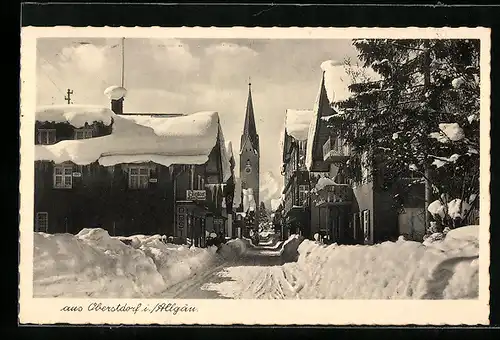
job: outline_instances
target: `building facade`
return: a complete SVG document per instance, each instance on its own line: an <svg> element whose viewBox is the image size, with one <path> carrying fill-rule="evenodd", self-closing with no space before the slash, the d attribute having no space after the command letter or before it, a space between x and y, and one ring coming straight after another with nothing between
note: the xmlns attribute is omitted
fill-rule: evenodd
<svg viewBox="0 0 500 340"><path fill-rule="evenodd" d="M87 156L88 151L96 148L91 145L86 149L83 144L72 145L74 139L86 139L97 146L97 137L110 138L117 119L123 114L123 98L111 101L111 106L116 112L103 107L102 112L109 110L110 122L106 124L97 120L77 128L66 121L56 122L40 118L35 125L36 160L35 165L35 214L34 229L39 232L54 233L77 233L84 228L100 227L107 230L110 235L129 236L135 234L162 234L178 238L178 242L186 242L204 247L207 226L211 228L223 218L222 200L226 197L231 197L231 192L223 189L228 177L223 165L224 142L220 126L215 143L207 156L208 161L195 164L166 164L155 160L161 156L161 150L142 149L143 154L133 154L133 162L128 162L127 148L136 149L134 145L120 144L120 153L106 156L108 160L118 157L112 164L102 164L102 157L90 163L76 161ZM88 115L87 108L70 105L52 110L59 113L80 111L82 120ZM73 154L71 160L60 161L50 154L51 148L62 154ZM148 116L154 120L176 119L179 115L155 114ZM140 129L146 129L132 121L121 124ZM158 136L153 136L154 147ZM142 141L139 136L138 143Z"/></svg>
<svg viewBox="0 0 500 340"><path fill-rule="evenodd" d="M308 130L312 116L312 110L294 110L288 109L285 114L285 118L284 129L282 135L282 169L281 173L284 177L283 196L279 212L274 216L279 216L283 225L281 232L282 238L285 239L292 234L299 234L307 238L311 238L311 208L309 196L310 186L309 172L306 167L305 160Z"/></svg>
<svg viewBox="0 0 500 340"><path fill-rule="evenodd" d="M416 216L421 214L423 206L423 194L423 186L414 186L411 193L404 194L404 204L397 204L395 196L402 193L401 188L402 182L389 188L382 186L383 170L383 161L372 154L355 155L343 137L341 130L330 127L328 122L340 115L333 102L328 98L324 71L315 106L314 116L311 122L307 155L307 167L311 174L312 200L311 228L316 231L329 242L348 244L370 244L397 239L403 230L410 229L408 233L416 234L415 230L423 228L420 221ZM413 225L408 227L410 220Z"/></svg>

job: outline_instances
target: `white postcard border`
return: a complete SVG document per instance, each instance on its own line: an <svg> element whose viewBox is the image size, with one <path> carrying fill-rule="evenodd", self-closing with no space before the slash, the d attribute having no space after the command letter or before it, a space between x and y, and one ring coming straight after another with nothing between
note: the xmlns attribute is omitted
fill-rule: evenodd
<svg viewBox="0 0 500 340"><path fill-rule="evenodd" d="M81 324L251 324L272 325L303 324L307 325L326 324L345 325L349 324L384 325L427 324L435 325L488 324L489 310L489 290L490 162L490 30L486 28L331 28L247 28L243 27L223 28L184 27L180 28L138 27L92 27L78 28L66 26L48 27L22 27L21 41L20 190L20 254L19 277L19 322L23 324L51 324L58 323ZM43 37L70 37L189 38L214 38L317 39L387 38L460 38L481 39L481 126L480 153L481 157L480 178L480 218L481 224L479 240L480 244L479 295L477 300L434 301L410 300L168 300L145 299L87 299L33 298L33 246L34 138L33 133L36 90L36 39ZM111 306L121 305L136 306L174 303L179 307L195 307L197 311L173 313L165 311L152 313L146 312L106 312L88 311L88 306L93 302ZM61 312L62 306L82 306L82 312Z"/></svg>

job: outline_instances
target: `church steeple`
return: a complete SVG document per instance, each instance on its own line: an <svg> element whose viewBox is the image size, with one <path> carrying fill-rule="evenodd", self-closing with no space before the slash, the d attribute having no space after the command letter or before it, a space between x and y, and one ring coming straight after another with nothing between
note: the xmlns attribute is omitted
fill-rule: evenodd
<svg viewBox="0 0 500 340"><path fill-rule="evenodd" d="M251 83L249 79L248 88L248 94L246 110L245 120L243 133L241 137L240 150L241 152L243 150L244 142L247 136L252 144L253 149L259 152L259 137L257 133L255 121L253 105L251 89Z"/></svg>

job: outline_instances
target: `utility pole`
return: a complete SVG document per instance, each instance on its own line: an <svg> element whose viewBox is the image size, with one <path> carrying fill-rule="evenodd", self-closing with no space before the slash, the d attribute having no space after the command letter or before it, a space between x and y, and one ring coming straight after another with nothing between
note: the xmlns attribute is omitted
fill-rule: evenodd
<svg viewBox="0 0 500 340"><path fill-rule="evenodd" d="M124 37L122 38L121 49L122 62L121 79L121 87L124 87L124 66L125 60L124 47L125 39Z"/></svg>
<svg viewBox="0 0 500 340"><path fill-rule="evenodd" d="M73 90L67 89L67 93L65 94L67 94L64 99L67 101L67 104L71 104L72 103L71 100L71 95L73 94Z"/></svg>
<svg viewBox="0 0 500 340"><path fill-rule="evenodd" d="M424 160L425 189L425 205L424 203L425 211L425 224L426 228L429 228L431 219L431 215L428 209L430 203L432 198L432 184L430 181L430 168L427 162L427 157ZM425 39L424 42L424 46L425 52L423 69L424 79L424 91L427 91L429 89L431 80L430 77L430 64L431 62L430 57L429 44L429 40ZM427 155L427 149L424 153Z"/></svg>

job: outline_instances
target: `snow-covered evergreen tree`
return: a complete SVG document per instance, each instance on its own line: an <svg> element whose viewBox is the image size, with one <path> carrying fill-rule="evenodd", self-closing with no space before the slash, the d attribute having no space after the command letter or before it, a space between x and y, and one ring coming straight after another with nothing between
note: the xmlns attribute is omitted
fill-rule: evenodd
<svg viewBox="0 0 500 340"><path fill-rule="evenodd" d="M338 105L344 113L341 120L331 121L332 125L343 130L356 155L369 154L368 162L375 162L380 166L374 166L372 175L376 175L379 169L383 169L381 186L387 188L403 177L415 177L414 182L427 182L432 189L432 200L437 200L444 207L445 213L443 218L429 207L432 214L443 226L457 227L463 224L472 207L478 207L479 174L479 40L460 40L456 39L422 40L360 39L353 41L364 67L370 67L382 76L380 80L373 80L346 61L346 69L352 79L350 89L353 96ZM450 215L450 201L453 207Z"/></svg>
<svg viewBox="0 0 500 340"><path fill-rule="evenodd" d="M271 229L272 226L271 213L266 207L264 202L260 202L259 213L259 227L264 230Z"/></svg>

